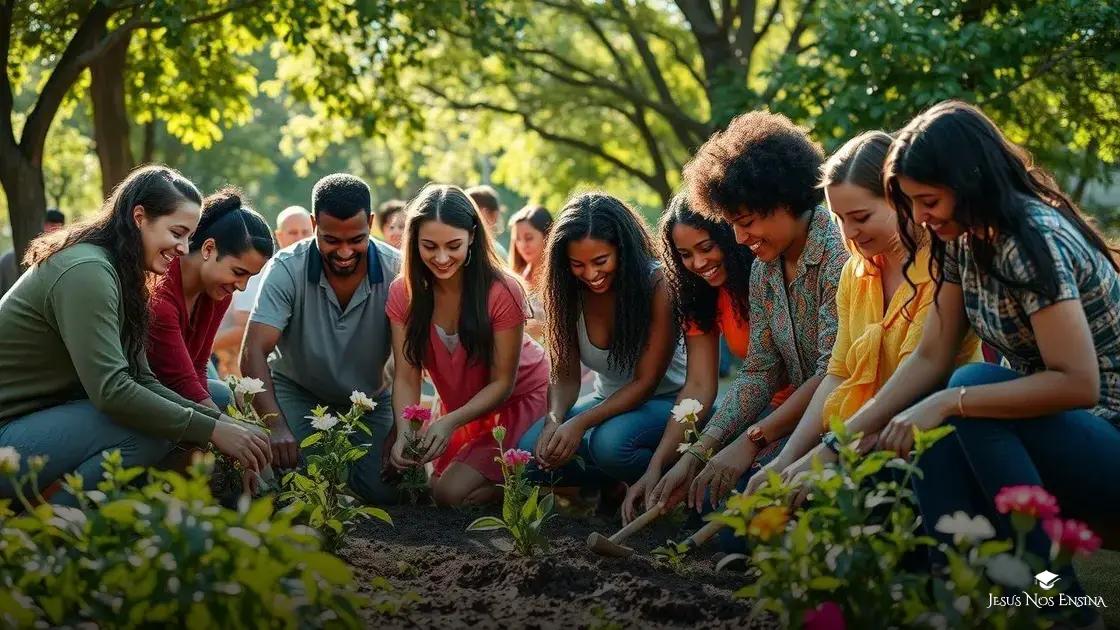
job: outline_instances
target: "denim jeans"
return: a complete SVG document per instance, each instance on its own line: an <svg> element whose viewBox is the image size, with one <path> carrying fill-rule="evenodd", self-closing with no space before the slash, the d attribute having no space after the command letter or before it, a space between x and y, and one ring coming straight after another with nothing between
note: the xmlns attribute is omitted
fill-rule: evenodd
<svg viewBox="0 0 1120 630"><path fill-rule="evenodd" d="M585 432L576 453L583 465L574 460L557 471L541 471L531 464L529 470L530 478L539 483L553 483L557 485L601 485L612 480L633 483L644 473L670 419L671 411L676 401L676 392L650 398L636 408L611 418ZM518 447L533 452L546 420L542 417L521 438ZM579 400L568 413L567 418L571 418L603 402L603 398L591 394Z"/></svg>
<svg viewBox="0 0 1120 630"><path fill-rule="evenodd" d="M26 472L28 458L33 455L46 455L49 459L38 477L40 491L69 472L82 475L84 490L94 490L102 478L102 455L104 451L119 450L125 467L147 467L156 465L174 448L170 441L134 430L114 422L112 418L96 409L90 400L80 400L41 410L0 424L0 447L14 447L21 455L21 469ZM51 503L76 506L78 501L69 493L61 489L50 498ZM7 478L0 478L0 498L15 498L14 490Z"/></svg>
<svg viewBox="0 0 1120 630"><path fill-rule="evenodd" d="M952 537L933 530L939 518L961 510L971 515L982 514L990 520L1001 537L1014 539L1009 517L995 512L994 499L1002 487L1020 485L1040 485L1057 498L1062 517L1110 523L1120 523L1120 429L1085 410L1073 410L1034 418L1012 419L950 418L947 422L956 428L954 433L935 444L919 462L925 474L923 480L914 480L924 524L931 535L948 543ZM957 369L950 380L949 387L976 386L1009 381L1021 377L1019 373L994 364L972 363ZM1048 560L1051 544L1039 525L1027 538L1027 551ZM1082 592L1071 567L1050 569L1060 574L1069 594L1076 595Z"/></svg>
<svg viewBox="0 0 1120 630"><path fill-rule="evenodd" d="M374 401L378 404L375 410L365 415L363 421L372 433L372 437L360 432L354 434L351 441L355 444L370 443L367 455L352 463L348 482L351 489L367 504L395 504L397 497L396 489L384 481L381 476L384 447L393 427L393 415L390 397L387 391ZM321 404L327 405L333 413L342 413L350 409L350 401L333 402L319 400L306 390L284 377L273 373L273 382L276 401L297 444L315 432L308 417L312 409Z"/></svg>
<svg viewBox="0 0 1120 630"><path fill-rule="evenodd" d="M217 379L208 379L208 391L212 400L220 410L224 413L227 408L233 401L233 393L225 382Z"/></svg>

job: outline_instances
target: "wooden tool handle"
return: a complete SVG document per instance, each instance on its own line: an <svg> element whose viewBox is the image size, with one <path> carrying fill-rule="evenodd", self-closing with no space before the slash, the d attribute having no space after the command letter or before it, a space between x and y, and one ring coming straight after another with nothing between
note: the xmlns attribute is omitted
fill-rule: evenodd
<svg viewBox="0 0 1120 630"><path fill-rule="evenodd" d="M686 540L684 544L687 549L692 549L703 545L719 531L725 527L724 523L713 521L708 523Z"/></svg>
<svg viewBox="0 0 1120 630"><path fill-rule="evenodd" d="M660 507L656 507L649 509L613 535L609 537L610 541L617 544L621 542L659 517L661 512Z"/></svg>

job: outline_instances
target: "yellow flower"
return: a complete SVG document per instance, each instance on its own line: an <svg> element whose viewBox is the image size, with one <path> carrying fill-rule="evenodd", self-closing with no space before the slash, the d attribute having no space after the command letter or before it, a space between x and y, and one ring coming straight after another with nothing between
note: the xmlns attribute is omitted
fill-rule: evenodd
<svg viewBox="0 0 1120 630"><path fill-rule="evenodd" d="M783 506L770 506L759 511L750 521L748 527L748 534L765 542L769 541L773 536L782 532L789 520L789 510Z"/></svg>

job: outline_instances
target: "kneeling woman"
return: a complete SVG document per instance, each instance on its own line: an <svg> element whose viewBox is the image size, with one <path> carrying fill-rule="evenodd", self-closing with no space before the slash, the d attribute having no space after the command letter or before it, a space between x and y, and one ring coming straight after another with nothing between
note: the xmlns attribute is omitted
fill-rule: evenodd
<svg viewBox="0 0 1120 630"><path fill-rule="evenodd" d="M209 442L253 471L260 471L270 460L268 440L258 429L244 426L216 410L185 399L159 383L150 370L143 347L149 330L147 276L166 274L174 258L186 252L189 236L199 223L201 196L194 185L174 170L153 165L136 170L114 190L97 216L33 241L24 259L31 267L0 303L0 447L12 447L24 456L45 455L48 459L38 478L45 487L70 472L81 475L86 489L93 489L101 479L102 451L119 450L125 466L152 466L161 461L179 441L203 445ZM0 480L0 498L12 498L15 492L7 480ZM76 501L68 492L57 492L52 500L72 504Z"/></svg>
<svg viewBox="0 0 1120 630"><path fill-rule="evenodd" d="M229 389L223 382L207 378L207 369L217 331L236 291L244 291L249 279L259 273L274 251L274 244L268 224L259 214L244 205L237 190L225 189L205 199L201 219L189 242L189 253L172 261L167 272L155 289L149 304L151 317L147 355L154 373L162 383L186 399L223 411L232 399Z"/></svg>
<svg viewBox="0 0 1120 630"><path fill-rule="evenodd" d="M542 469L560 473L557 482L566 485L601 485L609 481L632 483L646 470L685 377L684 351L673 325L672 304L650 236L641 219L620 200L602 193L583 194L569 201L553 226L546 250L543 295L546 318L546 336L554 367L548 413L521 441L521 447L534 452ZM579 401L581 362L595 373L595 390Z"/></svg>
<svg viewBox="0 0 1120 630"><path fill-rule="evenodd" d="M500 425L506 429L504 447L512 447L547 407L548 361L543 349L524 332L525 322L533 315L520 282L502 269L473 201L458 187L429 185L408 205L402 276L391 284L386 308L392 329L395 375L392 398L398 433L390 455L395 467L404 468L434 461L433 496L439 505L481 504L498 500L502 480L492 428ZM442 404L442 415L424 428L418 461L411 460L405 451L410 433L403 411L420 400L421 371L428 371Z"/></svg>
<svg viewBox="0 0 1120 630"><path fill-rule="evenodd" d="M881 172L893 138L883 132L873 130L851 140L830 157L822 169L821 187L825 190L829 209L838 219L852 255L844 267L837 293L838 332L826 375L789 442L767 467L790 479L810 468L811 458L804 456L818 446L833 420L846 421L874 395L918 345L934 300L935 285L929 274L929 237L906 216L898 216L885 198ZM954 366L982 360L977 337L969 332L954 360ZM908 264L909 254L903 244L903 233L917 244L914 263ZM767 479L767 475L754 475L747 489L751 492Z"/></svg>
<svg viewBox="0 0 1120 630"><path fill-rule="evenodd" d="M1110 248L1048 175L1033 165L1025 151L1011 144L988 118L972 106L952 101L938 104L909 123L894 142L884 170L888 194L897 211L930 229L936 299L918 347L872 400L847 423L853 431L880 433L879 446L905 454L911 450L914 429L927 430L947 422L957 429L926 452L920 463L926 474L916 485L923 521L931 529L942 516L959 512L987 515L1002 536L1011 537L1010 517L997 513L995 495L1007 486L1040 485L1056 496L1063 515L1115 527L1120 518L1120 362L1120 276ZM1006 357L1012 368L979 363L954 369L954 359L969 328ZM1051 544L1040 526L1027 539L1028 552L1048 559ZM1070 569L1061 569L1068 595L1080 591ZM947 379L949 387L912 404L916 399L942 387ZM918 245L903 238L913 258ZM835 455L825 448L819 455L830 460Z"/></svg>

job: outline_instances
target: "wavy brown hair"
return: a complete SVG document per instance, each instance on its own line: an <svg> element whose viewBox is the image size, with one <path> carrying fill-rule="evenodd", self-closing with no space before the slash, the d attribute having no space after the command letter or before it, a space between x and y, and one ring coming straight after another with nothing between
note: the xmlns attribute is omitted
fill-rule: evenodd
<svg viewBox="0 0 1120 630"><path fill-rule="evenodd" d="M404 253L402 277L407 289L410 303L404 348L407 360L414 365L421 366L429 340L434 309L434 276L420 257L418 232L423 224L434 221L465 230L473 237L468 248L468 258L460 270L463 275L458 334L469 360L488 365L492 356L493 334L488 307L489 292L493 283L506 277L475 204L465 192L457 186L429 184L408 204L406 229L402 245Z"/></svg>
<svg viewBox="0 0 1120 630"><path fill-rule="evenodd" d="M138 225L133 218L133 210L137 205L143 208L146 216L152 219L170 214L184 201L201 206L203 197L196 186L176 170L162 165L150 165L137 168L115 187L95 216L37 238L30 245L23 261L28 266L41 263L60 251L78 244L87 243L99 246L106 250L119 279L122 301L121 324L121 344L132 368L137 369L145 352L148 324L148 304L151 275L145 267L143 246Z"/></svg>

